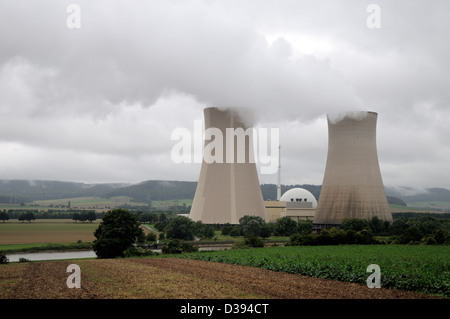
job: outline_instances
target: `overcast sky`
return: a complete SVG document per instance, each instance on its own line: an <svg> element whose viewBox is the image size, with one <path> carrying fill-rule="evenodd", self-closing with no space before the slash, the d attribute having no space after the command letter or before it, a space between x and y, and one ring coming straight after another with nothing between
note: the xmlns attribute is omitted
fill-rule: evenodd
<svg viewBox="0 0 450 319"><path fill-rule="evenodd" d="M255 112L255 126L280 129L282 184L321 184L326 162L328 137L326 113L362 110L378 112L377 143L382 178L386 186L450 187L450 4L449 0L387 1L348 1L250 0L106 1L0 0L0 179L36 179L73 181L90 183L121 182L133 183L153 179L197 181L201 164L175 164L170 155L175 142L170 136L176 128L186 128L193 132L195 120L203 121L203 108L211 106L245 107ZM261 183L276 183L276 174L260 174ZM78 4L79 12L69 4ZM375 3L379 11L370 6Z"/></svg>

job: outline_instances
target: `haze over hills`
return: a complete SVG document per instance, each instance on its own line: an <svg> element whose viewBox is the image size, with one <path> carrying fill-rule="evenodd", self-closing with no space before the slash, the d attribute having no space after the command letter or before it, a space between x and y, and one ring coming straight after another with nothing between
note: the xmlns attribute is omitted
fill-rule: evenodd
<svg viewBox="0 0 450 319"><path fill-rule="evenodd" d="M146 202L150 200L193 199L198 182L184 181L149 180L134 184L118 183L90 184L60 181L32 180L0 180L0 203L7 203L16 204L41 200L81 197L101 197L130 196L134 201L141 202ZM386 187L387 197L400 199L407 203L420 202L450 202L450 190L443 188L430 188L419 191L407 187L401 188L394 188ZM261 189L265 200L276 200L276 184L262 184ZM293 187L301 187L307 189L317 198L319 198L321 187L320 185L282 185L282 193Z"/></svg>

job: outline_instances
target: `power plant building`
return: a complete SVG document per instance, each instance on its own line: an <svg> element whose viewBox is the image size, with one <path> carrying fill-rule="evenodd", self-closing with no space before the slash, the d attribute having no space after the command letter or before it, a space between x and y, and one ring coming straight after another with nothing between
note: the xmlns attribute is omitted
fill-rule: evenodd
<svg viewBox="0 0 450 319"><path fill-rule="evenodd" d="M250 135L245 137L244 141L239 141L239 137L230 133L238 131L251 132L249 124L244 122L238 112L233 109L220 109L212 107L204 109L205 135L204 153L198 182L189 217L193 220L208 224L239 224L239 219L246 215L259 216L268 222L268 217L265 208L257 172L252 145L252 139ZM214 138L210 133L213 132Z"/></svg>
<svg viewBox="0 0 450 319"><path fill-rule="evenodd" d="M293 188L286 191L280 198L280 200L274 201L265 201L266 209L270 222L274 222L278 219L284 217L288 217L297 222L301 220L306 221L313 221L314 215L317 205L317 201L312 193L305 189L301 188Z"/></svg>
<svg viewBox="0 0 450 319"><path fill-rule="evenodd" d="M334 120L328 116L328 154L322 187L316 211L314 217L313 224L320 228L340 225L343 219L347 217L369 220L375 216L384 221L392 221L392 215L388 204L379 166L376 142L376 126L378 114L374 112L359 112L352 115L348 114L344 118Z"/></svg>

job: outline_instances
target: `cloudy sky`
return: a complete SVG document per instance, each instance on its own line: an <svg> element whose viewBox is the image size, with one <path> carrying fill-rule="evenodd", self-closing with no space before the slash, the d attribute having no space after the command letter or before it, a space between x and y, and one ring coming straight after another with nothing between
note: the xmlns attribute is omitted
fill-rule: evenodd
<svg viewBox="0 0 450 319"><path fill-rule="evenodd" d="M37 179L73 181L91 183L116 182L138 182L152 179L196 181L201 165L194 163L175 164L170 153L176 142L170 137L175 128L185 128L194 133L194 122L203 119L202 109L209 106L245 107L253 111L256 127L279 128L282 151L282 183L287 184L321 184L327 156L327 131L326 114L358 110L370 110L378 113L377 136L378 155L384 183L388 186L440 187L450 188L450 2L446 0L384 1L345 0L341 1L255 0L102 1L0 0L0 179ZM276 183L276 174L260 174L260 182Z"/></svg>

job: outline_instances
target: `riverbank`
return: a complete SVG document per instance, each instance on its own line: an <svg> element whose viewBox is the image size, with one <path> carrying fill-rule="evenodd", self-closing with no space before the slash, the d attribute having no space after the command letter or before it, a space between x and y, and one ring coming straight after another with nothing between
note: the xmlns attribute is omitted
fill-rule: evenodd
<svg viewBox="0 0 450 319"><path fill-rule="evenodd" d="M18 244L16 245L12 244L4 245L0 245L0 252L7 254L26 253L30 253L46 251L57 251L80 250L92 250L92 242L77 242L75 243L52 243L30 244Z"/></svg>

